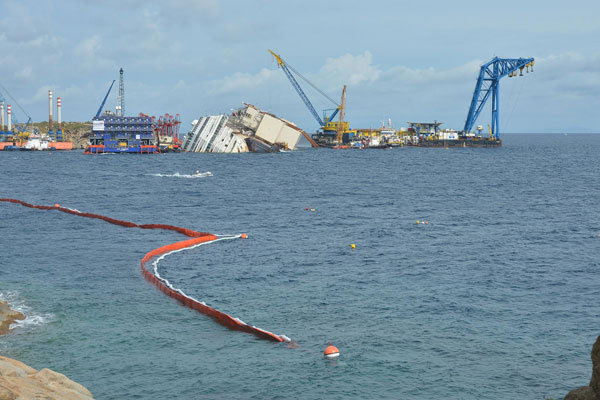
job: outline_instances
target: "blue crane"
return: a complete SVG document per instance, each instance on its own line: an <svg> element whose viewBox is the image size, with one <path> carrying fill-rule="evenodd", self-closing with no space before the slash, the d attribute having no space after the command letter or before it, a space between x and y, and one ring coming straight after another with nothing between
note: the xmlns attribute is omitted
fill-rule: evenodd
<svg viewBox="0 0 600 400"><path fill-rule="evenodd" d="M283 61L279 55L270 50L267 50L273 55L277 61L279 66L284 72L303 101L315 119L319 124L320 127L324 127L326 123L332 121L339 111L340 111L341 107L338 103L323 92L299 73L290 65ZM332 102L336 107L330 116L323 115L325 116L322 120L318 113L294 77L292 73L293 72L301 78L322 95Z"/></svg>
<svg viewBox="0 0 600 400"><path fill-rule="evenodd" d="M489 97L492 96L492 111L491 134L497 140L499 140L499 83L500 79L506 76L512 77L517 76L523 76L523 69L527 68L528 73L530 67L533 72L534 58L504 59L496 57L489 62L481 66L480 73L475 88L468 115L464 127L463 134L470 132ZM516 73L519 69L520 74Z"/></svg>
<svg viewBox="0 0 600 400"><path fill-rule="evenodd" d="M2 108L2 126L0 126L0 134L6 134L9 132L5 132L4 129L4 108ZM2 107L6 106L5 105L5 100L0 91L0 103L2 103Z"/></svg>
<svg viewBox="0 0 600 400"><path fill-rule="evenodd" d="M1 87L4 91L13 101L25 115L28 119L26 123L21 125L20 129L19 127L19 123L13 115L12 120L12 122L16 130L21 134L22 134L27 131L27 129L32 119L21 106L16 100L8 91L4 86L0 84L0 89ZM0 99L1 101L5 101L5 100L0 93Z"/></svg>
<svg viewBox="0 0 600 400"><path fill-rule="evenodd" d="M101 104L95 116L96 120L100 115L107 99L112 88L115 82L115 80L113 80L106 94L104 99Z"/></svg>

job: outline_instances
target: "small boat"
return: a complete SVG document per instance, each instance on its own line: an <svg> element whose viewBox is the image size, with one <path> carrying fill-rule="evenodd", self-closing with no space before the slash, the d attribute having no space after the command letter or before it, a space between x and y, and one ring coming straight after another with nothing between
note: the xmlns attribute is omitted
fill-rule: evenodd
<svg viewBox="0 0 600 400"><path fill-rule="evenodd" d="M29 136L28 140L22 150L31 151L47 150L51 150L51 147L49 145L49 137L36 134L34 134Z"/></svg>

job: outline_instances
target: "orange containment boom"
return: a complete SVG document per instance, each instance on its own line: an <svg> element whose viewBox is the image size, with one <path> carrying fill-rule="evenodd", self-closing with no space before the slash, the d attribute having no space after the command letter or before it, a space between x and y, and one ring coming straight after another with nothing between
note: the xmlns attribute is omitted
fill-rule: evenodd
<svg viewBox="0 0 600 400"><path fill-rule="evenodd" d="M174 252L192 248L203 244L220 240L241 237L241 235L222 238L209 233L195 231L171 225L155 224L147 224L139 225L131 222L115 219L98 214L86 213L70 208L63 207L58 204L50 206L33 205L17 199L0 198L0 202L8 202L18 204L27 207L42 210L54 210L82 217L99 219L112 224L128 228L155 229L170 230L192 238L157 248L147 253L141 260L141 267L143 276L165 294L177 300L186 306L212 318L217 322L231 329L249 333L263 339L279 342L290 341L285 335L278 335L247 324L240 320L217 310L187 295L182 291L171 286L167 280L160 277L157 270L158 261L163 257ZM155 258L153 273L147 269L146 263Z"/></svg>

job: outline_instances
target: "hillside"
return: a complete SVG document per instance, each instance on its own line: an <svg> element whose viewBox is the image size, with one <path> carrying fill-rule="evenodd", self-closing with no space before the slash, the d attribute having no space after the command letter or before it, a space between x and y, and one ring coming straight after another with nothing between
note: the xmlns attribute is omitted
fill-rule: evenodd
<svg viewBox="0 0 600 400"><path fill-rule="evenodd" d="M65 140L73 142L73 148L85 148L90 136L91 122L62 122L63 136ZM36 129L41 133L48 133L48 121L32 123L28 129L31 133L31 126ZM56 124L54 124L55 130L56 128Z"/></svg>

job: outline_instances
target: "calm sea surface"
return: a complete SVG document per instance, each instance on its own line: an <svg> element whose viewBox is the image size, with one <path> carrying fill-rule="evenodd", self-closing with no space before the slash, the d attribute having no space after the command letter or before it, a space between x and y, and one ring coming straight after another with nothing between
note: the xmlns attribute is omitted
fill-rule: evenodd
<svg viewBox="0 0 600 400"><path fill-rule="evenodd" d="M230 330L165 296L141 277L139 261L152 248L184 239L176 233L125 228L57 212L36 210L0 202L0 296L28 315L26 322L0 340L0 353L38 368L49 367L88 387L97 399L524 399L564 396L569 390L588 383L591 375L590 349L600 331L600 135L504 135L504 147L496 149L405 149L355 151L309 150L278 154L193 154L85 156L80 152L0 153L0 195L36 204L64 206L139 223L165 223L218 234L248 233L249 240L224 241L167 256L160 264L161 274L189 294L248 323L292 338L298 345L296 349ZM321 355L329 340L341 350L340 358L330 362ZM197 170L213 174L200 178L185 177Z"/></svg>

